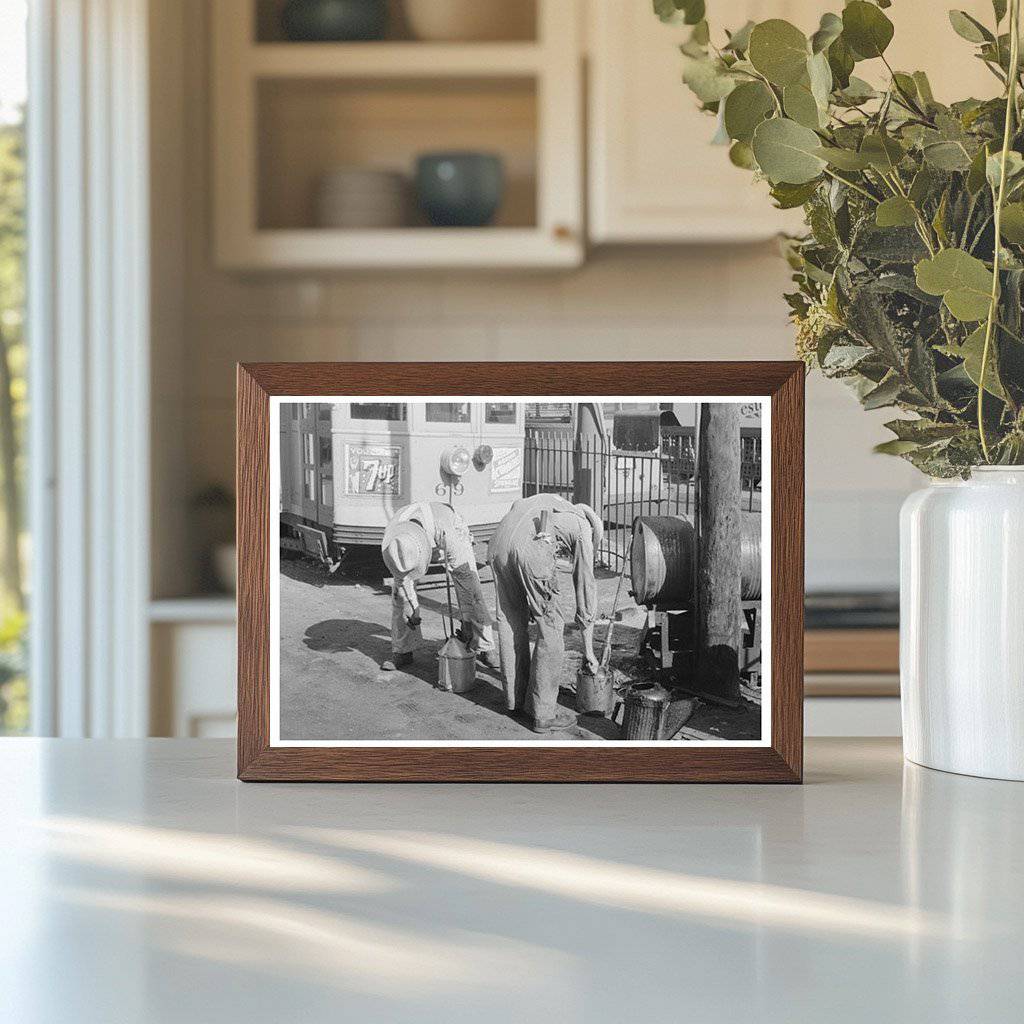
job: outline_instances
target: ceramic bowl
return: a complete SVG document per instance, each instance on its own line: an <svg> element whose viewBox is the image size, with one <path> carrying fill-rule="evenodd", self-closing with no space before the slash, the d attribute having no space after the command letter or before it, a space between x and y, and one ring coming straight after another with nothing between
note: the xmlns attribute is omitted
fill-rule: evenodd
<svg viewBox="0 0 1024 1024"><path fill-rule="evenodd" d="M287 0L281 15L282 26L285 37L290 40L307 42L368 41L383 38L387 25L387 0Z"/></svg>
<svg viewBox="0 0 1024 1024"><path fill-rule="evenodd" d="M397 172L356 167L336 169L324 175L319 184L315 198L315 221L318 227L348 229L398 228L406 225L409 219L409 183L405 176Z"/></svg>
<svg viewBox="0 0 1024 1024"><path fill-rule="evenodd" d="M504 193L504 170L502 158L494 154L478 152L442 152L425 154L418 158L416 172L416 190L419 204L433 226L477 227L489 224L496 214Z"/></svg>
<svg viewBox="0 0 1024 1024"><path fill-rule="evenodd" d="M427 41L486 41L530 39L534 37L535 6L528 0L403 0L406 18L415 37Z"/></svg>

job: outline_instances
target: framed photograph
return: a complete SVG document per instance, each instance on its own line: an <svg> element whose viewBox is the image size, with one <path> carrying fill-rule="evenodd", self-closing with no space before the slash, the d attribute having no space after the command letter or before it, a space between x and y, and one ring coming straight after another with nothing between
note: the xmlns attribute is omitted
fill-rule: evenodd
<svg viewBox="0 0 1024 1024"><path fill-rule="evenodd" d="M241 780L376 781L800 782L802 769L804 367L798 362L649 362L645 363L406 363L246 364L238 367L238 773Z"/></svg>

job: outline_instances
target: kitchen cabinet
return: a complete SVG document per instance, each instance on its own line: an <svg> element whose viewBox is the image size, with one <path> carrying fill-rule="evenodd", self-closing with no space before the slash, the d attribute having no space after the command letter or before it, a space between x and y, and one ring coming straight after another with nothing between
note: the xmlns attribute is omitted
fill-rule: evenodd
<svg viewBox="0 0 1024 1024"><path fill-rule="evenodd" d="M730 165L725 148L709 145L716 128L714 119L699 111L690 91L682 84L678 45L688 37L688 27L661 24L646 0L591 0L588 16L589 96L588 124L589 232L594 243L663 242L701 243L760 240L802 226L800 211L778 211L769 203L766 184L753 182L750 173ZM942 8L904 2L886 10L897 28L889 57L895 68L926 69L939 100L992 95L998 84L973 56L971 45L955 35ZM816 29L822 11L843 7L810 0L739 0L709 5L713 31L774 17L788 19L808 33ZM989 0L971 0L961 6L988 24L993 19ZM857 73L867 78L878 77L863 63Z"/></svg>
<svg viewBox="0 0 1024 1024"><path fill-rule="evenodd" d="M678 45L688 37L689 27L660 23L647 1L591 0L589 23L589 75L588 150L590 238L595 242L719 242L764 239L800 224L799 211L782 214L771 206L765 184L753 182L751 174L730 164L726 148L709 145L716 130L715 120L700 111L682 80ZM741 0L711 8L711 17L733 29L750 20L783 17L803 25L817 24L819 4L801 0Z"/></svg>
<svg viewBox="0 0 1024 1024"><path fill-rule="evenodd" d="M423 42L402 34L372 42L294 42L282 38L274 0L220 0L211 7L214 254L218 266L231 269L278 269L374 267L562 267L577 265L583 258L583 201L582 90L579 0L534 0L533 38L477 42ZM494 152L502 158L507 183L495 222L483 228L431 227L411 200L402 226L327 228L317 221L315 195L325 177L338 169L401 172L408 192L418 154L460 150Z"/></svg>

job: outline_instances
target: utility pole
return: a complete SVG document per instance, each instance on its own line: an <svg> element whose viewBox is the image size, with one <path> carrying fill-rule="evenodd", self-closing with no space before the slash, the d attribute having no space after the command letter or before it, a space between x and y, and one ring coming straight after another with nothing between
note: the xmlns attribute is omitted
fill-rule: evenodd
<svg viewBox="0 0 1024 1024"><path fill-rule="evenodd" d="M697 456L699 508L697 595L697 693L715 701L734 706L740 703L739 662L741 603L741 535L740 408L738 404L706 402L700 406L699 445Z"/></svg>

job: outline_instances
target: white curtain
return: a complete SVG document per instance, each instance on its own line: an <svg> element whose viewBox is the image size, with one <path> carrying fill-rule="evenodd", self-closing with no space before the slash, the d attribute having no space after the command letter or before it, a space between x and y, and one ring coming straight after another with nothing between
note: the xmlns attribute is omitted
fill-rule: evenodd
<svg viewBox="0 0 1024 1024"><path fill-rule="evenodd" d="M36 734L67 736L143 736L148 725L148 360L149 310L147 0L33 0L30 6L28 163L29 167L30 525L32 533L30 698Z"/></svg>

